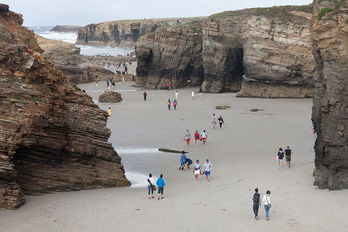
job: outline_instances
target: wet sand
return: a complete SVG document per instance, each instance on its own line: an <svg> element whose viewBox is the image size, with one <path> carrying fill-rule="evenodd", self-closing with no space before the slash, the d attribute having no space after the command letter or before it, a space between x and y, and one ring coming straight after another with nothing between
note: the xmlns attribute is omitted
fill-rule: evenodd
<svg viewBox="0 0 348 232"><path fill-rule="evenodd" d="M108 123L112 133L110 140L119 152L126 170L137 182L135 187L102 189L74 192L55 193L38 196L27 196L27 203L18 210L12 211L6 210L0 211L0 231L22 232L53 231L85 232L132 231L236 231L264 231L339 232L348 231L347 213L348 209L348 190L336 191L318 190L313 185L314 152L310 118L312 103L312 99L274 99L236 98L233 93L196 95L196 100L191 100L191 89L179 89L178 110L167 111L167 98L174 99L174 91L148 91L148 101L143 101L142 90L131 87L132 83L117 83L116 90L121 92L124 101L116 104L99 104L103 110L111 106L113 113ZM188 158L204 161L207 157L211 160L213 167L211 182L207 183L202 175L196 183L192 171L178 172L180 154L161 153L150 150L161 147L189 150ZM263 206L260 210L260 221L254 221L252 209L252 194L255 187L259 187L261 194L269 189L272 194L271 220L266 222ZM157 176L163 172L167 184L165 188L165 200L148 200L145 180L138 179L149 172ZM275 157L278 148L288 145L294 150L292 168L277 169ZM191 145L187 147L183 141L186 128L191 131L207 129L208 137L207 144ZM104 83L100 82L97 88L94 84L80 85L96 100L105 88ZM211 113L222 114L226 123L223 128L210 129ZM229 110L216 110L215 105L231 105ZM251 108L259 108L265 111L251 113ZM151 149L143 151L133 149Z"/></svg>

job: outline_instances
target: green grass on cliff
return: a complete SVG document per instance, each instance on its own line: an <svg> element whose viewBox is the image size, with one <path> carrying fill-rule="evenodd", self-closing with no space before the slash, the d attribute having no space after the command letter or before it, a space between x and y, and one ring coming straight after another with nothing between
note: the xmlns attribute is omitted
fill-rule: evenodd
<svg viewBox="0 0 348 232"><path fill-rule="evenodd" d="M208 18L209 21L215 21L219 19L227 18L232 16L249 15L263 16L270 17L276 17L280 19L289 20L290 20L295 17L299 17L292 14L291 15L291 11L302 11L308 13L312 13L313 7L309 5L304 5L302 6L277 6L265 8L254 8L241 10L233 11L227 11L211 15Z"/></svg>
<svg viewBox="0 0 348 232"><path fill-rule="evenodd" d="M320 20L327 14L333 11L333 9L331 8L324 7L326 8L322 8L319 13L317 17L318 20Z"/></svg>

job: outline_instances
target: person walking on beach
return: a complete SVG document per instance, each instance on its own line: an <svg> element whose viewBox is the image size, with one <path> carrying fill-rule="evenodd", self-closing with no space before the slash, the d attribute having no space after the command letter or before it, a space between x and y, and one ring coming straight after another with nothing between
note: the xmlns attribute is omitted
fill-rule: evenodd
<svg viewBox="0 0 348 232"><path fill-rule="evenodd" d="M219 125L221 129L222 127L223 123L224 125L224 121L221 114L218 119Z"/></svg>
<svg viewBox="0 0 348 232"><path fill-rule="evenodd" d="M195 94L193 90L192 93L192 100L194 100Z"/></svg>
<svg viewBox="0 0 348 232"><path fill-rule="evenodd" d="M282 148L279 148L277 155L278 165L279 167L277 168L281 168L284 156L284 153Z"/></svg>
<svg viewBox="0 0 348 232"><path fill-rule="evenodd" d="M177 105L177 101L175 100L174 99L173 104L174 110L176 110Z"/></svg>
<svg viewBox="0 0 348 232"><path fill-rule="evenodd" d="M175 99L178 100L179 94L177 90L175 93Z"/></svg>
<svg viewBox="0 0 348 232"><path fill-rule="evenodd" d="M198 159L197 161L196 159L196 163L195 161L193 172L195 176L195 179L197 182L198 178L198 177L201 173L201 166Z"/></svg>
<svg viewBox="0 0 348 232"><path fill-rule="evenodd" d="M191 134L190 133L188 129L185 135L185 139L187 146L189 146Z"/></svg>
<svg viewBox="0 0 348 232"><path fill-rule="evenodd" d="M216 116L214 112L211 118L212 129L213 128L215 128L216 122Z"/></svg>
<svg viewBox="0 0 348 232"><path fill-rule="evenodd" d="M263 200L262 200L264 204L265 214L266 212L266 220L268 221L270 217L269 216L269 211L271 207L271 197L270 193L271 194L269 190L267 190L266 195L263 196Z"/></svg>
<svg viewBox="0 0 348 232"><path fill-rule="evenodd" d="M171 106L171 102L169 98L167 103L168 107L168 110L170 110Z"/></svg>
<svg viewBox="0 0 348 232"><path fill-rule="evenodd" d="M205 175L208 182L210 181L210 177L212 168L212 165L210 161L208 160L210 159L206 159L206 163L203 165L204 169L204 175Z"/></svg>
<svg viewBox="0 0 348 232"><path fill-rule="evenodd" d="M202 134L201 132L201 137L203 144L205 144L207 139L207 134L205 130L203 130Z"/></svg>
<svg viewBox="0 0 348 232"><path fill-rule="evenodd" d="M158 200L165 198L163 197L165 182L163 178L163 174L160 174L160 177L157 179L156 184L158 187Z"/></svg>
<svg viewBox="0 0 348 232"><path fill-rule="evenodd" d="M288 169L291 165L291 161L292 151L289 147L288 145L287 148L284 150L285 154L286 162L286 166Z"/></svg>
<svg viewBox="0 0 348 232"><path fill-rule="evenodd" d="M197 145L198 145L200 137L198 130L196 130L194 136L196 146Z"/></svg>
<svg viewBox="0 0 348 232"><path fill-rule="evenodd" d="M109 117L111 117L112 111L110 106L107 111Z"/></svg>
<svg viewBox="0 0 348 232"><path fill-rule="evenodd" d="M153 192L156 191L155 181L154 180L151 173L149 174L149 178L147 179L148 183L148 195L149 199L154 198Z"/></svg>
<svg viewBox="0 0 348 232"><path fill-rule="evenodd" d="M143 93L144 101L148 100L147 99L147 95L148 95L146 91Z"/></svg>
<svg viewBox="0 0 348 232"><path fill-rule="evenodd" d="M258 214L260 203L260 194L258 192L258 188L255 188L255 192L254 192L252 200L253 200L253 210L255 217L256 220L258 220Z"/></svg>
<svg viewBox="0 0 348 232"><path fill-rule="evenodd" d="M187 160L186 156L185 151L182 151L182 153L180 159L180 164L179 171L184 171L184 168L186 164L186 158Z"/></svg>

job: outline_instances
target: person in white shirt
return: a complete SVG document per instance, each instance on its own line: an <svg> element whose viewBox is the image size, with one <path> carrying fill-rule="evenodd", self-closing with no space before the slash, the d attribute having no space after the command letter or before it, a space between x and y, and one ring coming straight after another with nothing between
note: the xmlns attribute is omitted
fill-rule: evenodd
<svg viewBox="0 0 348 232"><path fill-rule="evenodd" d="M216 122L216 116L214 113L211 118L212 128L215 128Z"/></svg>
<svg viewBox="0 0 348 232"><path fill-rule="evenodd" d="M203 130L203 132L201 134L201 138L203 142L203 144L205 144L207 139L207 134L205 130Z"/></svg>
<svg viewBox="0 0 348 232"><path fill-rule="evenodd" d="M149 177L147 180L148 184L148 195L149 199L155 198L154 197L153 193L156 189L155 185L156 183L153 178L151 173L150 172Z"/></svg>
<svg viewBox="0 0 348 232"><path fill-rule="evenodd" d="M195 94L193 90L192 92L192 100L194 100L194 99Z"/></svg>
<svg viewBox="0 0 348 232"><path fill-rule="evenodd" d="M266 219L268 222L269 218L269 211L271 207L271 197L270 193L271 194L269 190L267 190L266 195L263 196L263 200L261 201L263 201L266 215Z"/></svg>
<svg viewBox="0 0 348 232"><path fill-rule="evenodd" d="M177 90L175 93L175 99L178 101L179 94Z"/></svg>
<svg viewBox="0 0 348 232"><path fill-rule="evenodd" d="M194 165L193 172L195 176L195 179L197 182L198 178L198 177L201 173L201 166L199 162L199 160L196 160L195 164Z"/></svg>
<svg viewBox="0 0 348 232"><path fill-rule="evenodd" d="M204 173L208 182L210 181L210 177L212 168L212 165L210 161L209 163L209 159L206 159L206 163L203 165L204 169Z"/></svg>

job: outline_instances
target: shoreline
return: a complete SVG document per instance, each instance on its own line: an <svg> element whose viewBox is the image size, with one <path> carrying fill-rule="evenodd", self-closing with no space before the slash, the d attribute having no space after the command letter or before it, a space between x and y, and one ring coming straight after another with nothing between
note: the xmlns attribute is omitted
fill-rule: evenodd
<svg viewBox="0 0 348 232"><path fill-rule="evenodd" d="M97 104L103 109L112 108L112 115L107 125L112 131L109 141L116 148L137 149L167 147L188 150L188 158L204 160L209 157L213 165L211 182L207 183L202 175L196 183L191 171L178 172L180 154L150 153L119 153L126 170L146 175L150 172L156 177L163 173L167 184L164 191L165 200L148 200L146 187L115 188L48 194L37 196L28 196L26 205L16 211L0 210L0 230L13 232L22 231L35 232L38 224L43 231L110 231L114 230L133 231L173 231L179 230L190 231L194 228L199 231L229 231L232 226L239 231L283 231L287 232L294 231L309 232L346 231L348 226L345 215L348 208L347 190L336 191L320 190L313 186L314 153L310 119L312 99L276 99L236 98L234 93L212 94L204 94L193 101L191 97L191 88L179 89L178 110L167 111L166 99L174 99L175 90L165 91L147 90L148 100L144 103L142 95L144 90L131 87L132 82L117 83L115 91L130 89L137 91L122 92L124 102L109 104ZM270 189L272 196L271 221L265 222L263 207L259 209L260 221L253 220L251 193L256 186L263 193ZM278 148L288 145L294 150L293 165L290 169L283 168L279 170L276 165L275 155ZM208 134L207 144L191 145L187 147L183 140L186 129L206 129ZM100 84L96 87L94 83L78 85L96 100L100 93L93 90L105 90L107 86ZM210 129L210 117L213 112L223 115L226 125L222 128ZM229 110L216 110L215 105L231 105ZM250 112L254 107L265 111ZM158 226L153 222L158 220L162 223ZM331 202L327 206L324 202Z"/></svg>

